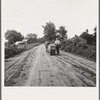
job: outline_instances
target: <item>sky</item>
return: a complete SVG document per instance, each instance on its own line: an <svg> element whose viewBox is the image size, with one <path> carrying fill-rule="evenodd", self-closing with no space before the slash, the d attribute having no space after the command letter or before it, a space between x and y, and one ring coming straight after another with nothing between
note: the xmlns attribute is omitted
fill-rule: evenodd
<svg viewBox="0 0 100 100"><path fill-rule="evenodd" d="M43 35L43 30L42 26L46 24L46 22L48 22L50 21L54 23L57 29L61 26L65 26L65 27L68 32L67 34L70 39L76 35L74 34L79 35L84 31L87 29L89 29L89 34L93 33L93 28L98 25L98 0L3 0L1 1L2 3L2 34L6 34L4 33L8 30L12 30L13 29L19 32L21 32L21 34L25 36L30 33L34 33L38 35L38 37L42 37Z"/></svg>

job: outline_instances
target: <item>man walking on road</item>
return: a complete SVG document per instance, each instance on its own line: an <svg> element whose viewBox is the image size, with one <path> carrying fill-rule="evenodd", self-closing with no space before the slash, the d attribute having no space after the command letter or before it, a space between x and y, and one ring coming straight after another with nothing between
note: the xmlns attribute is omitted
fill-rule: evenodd
<svg viewBox="0 0 100 100"><path fill-rule="evenodd" d="M60 54L59 50L60 44L60 42L57 37L56 40L54 44L55 44L56 48L57 54Z"/></svg>
<svg viewBox="0 0 100 100"><path fill-rule="evenodd" d="M46 52L48 52L48 48L49 42L47 41L45 42Z"/></svg>

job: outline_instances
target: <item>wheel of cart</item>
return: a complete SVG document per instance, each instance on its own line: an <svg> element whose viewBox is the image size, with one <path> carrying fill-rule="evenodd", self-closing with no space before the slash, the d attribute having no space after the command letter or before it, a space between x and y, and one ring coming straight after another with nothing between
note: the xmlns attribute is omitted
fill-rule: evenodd
<svg viewBox="0 0 100 100"><path fill-rule="evenodd" d="M51 45L50 48L50 55L55 55L56 51L56 49L55 45Z"/></svg>

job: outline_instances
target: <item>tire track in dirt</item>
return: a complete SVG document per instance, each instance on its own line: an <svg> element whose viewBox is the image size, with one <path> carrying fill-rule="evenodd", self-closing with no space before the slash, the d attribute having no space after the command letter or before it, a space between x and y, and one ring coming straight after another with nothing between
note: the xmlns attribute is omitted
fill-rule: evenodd
<svg viewBox="0 0 100 100"><path fill-rule="evenodd" d="M5 71L6 71L16 64L20 59L19 59L12 64L12 65L5 69Z"/></svg>
<svg viewBox="0 0 100 100"><path fill-rule="evenodd" d="M38 53L39 55L37 59L39 60L31 65L33 65L33 70L31 71L32 75L31 73L30 78L31 76L30 83L28 79L28 84L26 85L30 86L28 85L35 86L58 86L59 82L58 81L55 77L55 69L53 69L57 67L53 67L53 65L50 58L45 51L45 48L43 44L40 48L41 50L40 49Z"/></svg>
<svg viewBox="0 0 100 100"><path fill-rule="evenodd" d="M27 76L26 72L27 73L30 67L31 61L33 60L30 60L33 58L35 53L34 53L37 49L37 47L32 50L28 51L28 53L23 57L22 55L19 60L21 60L15 63L11 65L13 66L8 67L8 70L5 71L5 86L12 86L19 85L20 87L20 84L17 84L19 82L20 83L19 80L24 80L22 79L26 77L27 80L26 74ZM30 59L28 58L32 58Z"/></svg>
<svg viewBox="0 0 100 100"><path fill-rule="evenodd" d="M86 59L77 56L75 55L73 55L69 53L66 53L61 51L61 53L64 59L67 59L70 60L70 59L83 65L89 67L92 69L96 70L96 65L95 62L87 60ZM92 67L90 65L92 65ZM83 62L83 61L85 61ZM86 63L86 62L88 62ZM70 56L69 56L70 55ZM78 58L78 59L77 59ZM81 58L81 59L80 58ZM84 59L84 60L83 59Z"/></svg>
<svg viewBox="0 0 100 100"><path fill-rule="evenodd" d="M46 86L59 86L74 87L78 87L82 86L87 87L87 86L92 87L96 86L96 67L95 63L85 59L67 53L61 52L61 55L59 56L56 55L52 56L48 53L46 52L45 47L43 44L26 52L28 54L20 56L21 59L17 62L15 64L13 63L12 67L9 67L8 70L4 71L6 72L5 81L5 86Z"/></svg>
<svg viewBox="0 0 100 100"><path fill-rule="evenodd" d="M62 80L62 82L64 85L65 86L82 86L82 82L75 76L74 75L74 70L70 68L71 66L71 65L67 63L66 65L65 63L63 64L60 62L59 61L56 57L51 57L53 62L54 64L55 62L55 64L58 69L56 76L58 79L58 80ZM62 85L61 83L59 86Z"/></svg>
<svg viewBox="0 0 100 100"><path fill-rule="evenodd" d="M96 73L95 75L96 71L90 68L87 67L89 66L83 66L78 63L74 61L65 60L65 59L59 56L59 60L61 60L63 62L64 61L72 65L73 68L76 68L82 70L83 73L82 73L84 76L84 73L88 73L89 75L88 79L89 77L92 81L92 79L91 77L96 76ZM86 77L87 77L87 76L86 75ZM93 79L93 81L94 81L94 80Z"/></svg>
<svg viewBox="0 0 100 100"><path fill-rule="evenodd" d="M73 73L76 77L78 77L79 79L81 79L81 81L84 81L84 83L87 83L85 84L86 86L95 86L96 83L96 74L91 71L83 67L78 65L78 64L72 62L72 61L67 61L67 63L66 63L66 60L63 57L60 56L58 56L56 58L58 62L60 62L62 66L63 65L63 67L65 67L64 69L68 67L68 65L66 64L69 63L70 64L70 67L67 69L71 71L72 69ZM67 76L71 74L69 73ZM66 74L68 71L66 71ZM73 80L75 80L74 78ZM77 69L76 69L77 68ZM83 79L83 80L82 80ZM82 85L83 85L83 84Z"/></svg>

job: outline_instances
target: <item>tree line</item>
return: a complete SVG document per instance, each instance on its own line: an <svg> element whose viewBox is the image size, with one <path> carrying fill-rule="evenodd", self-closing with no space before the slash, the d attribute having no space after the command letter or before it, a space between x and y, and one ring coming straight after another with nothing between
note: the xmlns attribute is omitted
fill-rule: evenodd
<svg viewBox="0 0 100 100"><path fill-rule="evenodd" d="M56 29L56 27L54 23L50 21L51 22L47 22L46 25L42 26L44 30L43 31L44 36L47 41L51 41L57 39L55 38L63 39L63 41L66 37L67 39L67 29L66 31L65 26L60 26L59 29Z"/></svg>
<svg viewBox="0 0 100 100"><path fill-rule="evenodd" d="M37 38L37 34L35 33L29 33L24 37L21 33L16 31L17 30L7 30L6 34L5 32L5 37L8 41L9 44L13 44L18 41L22 41L23 39L27 39L28 41L26 42L31 43L38 42L42 43L46 41L51 41L57 39L55 38L59 38L62 42L63 41L68 39L67 32L68 34L68 30L66 30L65 26L60 26L59 29L56 29L56 27L54 23L50 21L51 22L46 22L46 23L43 27L42 25L43 29L43 34L45 35L41 38ZM87 28L86 31L81 34L80 37L83 37L81 38L86 39L89 44L93 44L94 43L95 45L96 41L96 32L97 30L95 26L94 31L94 33L93 34L89 34L89 32Z"/></svg>
<svg viewBox="0 0 100 100"><path fill-rule="evenodd" d="M96 40L97 28L96 26L93 30L95 31L91 34L89 34L89 30L87 28L86 30L82 32L80 36L75 35L73 38L69 39L67 33L68 35L68 30L66 30L65 26L59 26L58 30L57 28L56 30L56 26L53 22L49 21L51 22L47 22L43 27L42 25L43 29L43 37L41 38L37 38L37 34L35 33L29 33L24 37L21 33L16 31L17 30L7 30L6 34L5 32L5 38L9 41L7 42L5 43L5 58L7 58L24 51L28 48L28 49L30 48L31 49L33 44L34 47L34 44L39 43L39 44L41 43L45 43L43 42L48 41L52 43L58 37L61 42L61 50L79 55L96 60ZM27 42L28 44L26 48L16 48L18 47L14 44L18 41L22 41L23 39L27 39ZM6 44L7 43L7 46Z"/></svg>

